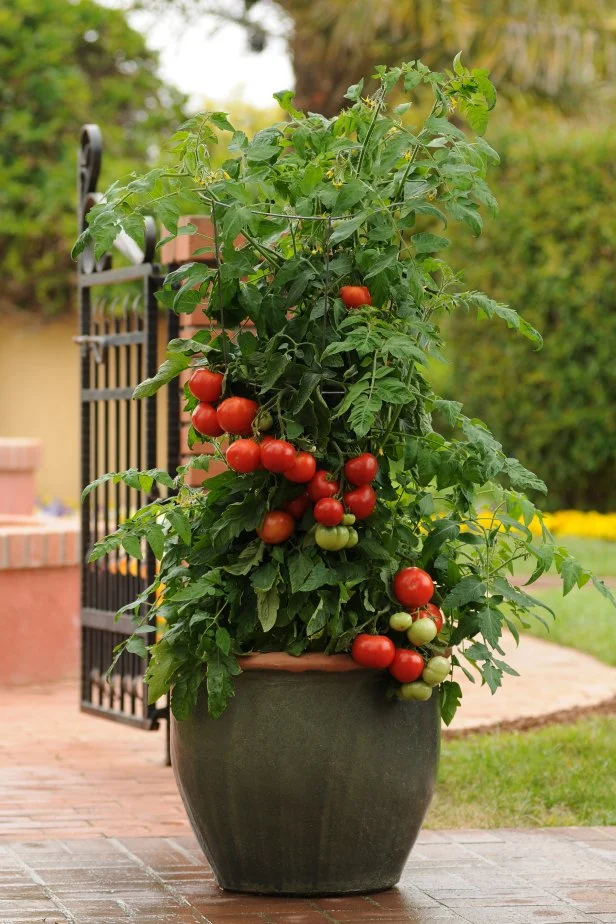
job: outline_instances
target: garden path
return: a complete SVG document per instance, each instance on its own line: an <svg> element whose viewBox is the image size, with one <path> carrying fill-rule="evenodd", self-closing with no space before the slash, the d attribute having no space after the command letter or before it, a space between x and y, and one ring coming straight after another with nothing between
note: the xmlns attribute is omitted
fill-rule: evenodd
<svg viewBox="0 0 616 924"><path fill-rule="evenodd" d="M78 712L77 684L70 683L39 687L6 688L0 691L0 710L3 718L0 740L0 840L37 840L42 838L166 836L189 835L189 828L170 768L163 766L163 733L148 733ZM521 678L506 677L502 690L493 698L487 689L464 681L464 703L452 727L454 735L498 722L506 725L528 719L541 722L544 715L561 710L591 707L616 697L616 669L576 652L525 635L518 650L509 638L504 642L510 661L521 674Z"/></svg>

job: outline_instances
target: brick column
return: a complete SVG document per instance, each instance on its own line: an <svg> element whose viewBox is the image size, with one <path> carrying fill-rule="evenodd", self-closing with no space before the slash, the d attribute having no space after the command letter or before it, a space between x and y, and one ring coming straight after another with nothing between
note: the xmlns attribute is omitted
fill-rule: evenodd
<svg viewBox="0 0 616 924"><path fill-rule="evenodd" d="M178 223L179 228L191 223L197 227L197 233L178 237L161 247L161 262L166 265L173 264L181 264L195 260L205 262L214 257L214 248L212 243L214 235L213 226L209 216L182 216ZM213 325L204 312L207 303L203 302L193 313L180 315L180 337L191 338L199 331ZM187 438L190 422L190 416L182 410L181 415L180 448L180 464L186 464L192 455L211 454L213 450L211 443L206 442L195 445L191 451L188 447ZM217 474L226 469L224 464L218 461L211 464L209 472L193 470L187 478L187 483L198 487L207 477ZM195 251L211 245L212 250L195 256ZM183 373L180 377L180 385L183 387L190 373Z"/></svg>
<svg viewBox="0 0 616 924"><path fill-rule="evenodd" d="M29 515L33 513L35 501L35 476L42 460L42 441L37 439L1 437L0 442L0 514Z"/></svg>

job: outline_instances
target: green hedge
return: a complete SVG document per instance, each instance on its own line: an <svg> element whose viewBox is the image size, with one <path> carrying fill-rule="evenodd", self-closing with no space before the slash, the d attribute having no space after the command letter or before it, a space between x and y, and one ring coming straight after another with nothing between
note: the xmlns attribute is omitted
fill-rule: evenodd
<svg viewBox="0 0 616 924"><path fill-rule="evenodd" d="M506 138L491 142L501 151L502 163L491 180L501 207L498 217L488 222L483 237L475 241L465 233L456 234L455 263L464 273L465 286L482 290L520 310L544 335L545 347L539 354L513 334L505 338L498 323L462 318L453 320L451 333L453 364L447 388L465 403L467 412L486 420L506 449L546 480L550 488L547 507L616 510L616 135L585 133L550 138Z"/></svg>

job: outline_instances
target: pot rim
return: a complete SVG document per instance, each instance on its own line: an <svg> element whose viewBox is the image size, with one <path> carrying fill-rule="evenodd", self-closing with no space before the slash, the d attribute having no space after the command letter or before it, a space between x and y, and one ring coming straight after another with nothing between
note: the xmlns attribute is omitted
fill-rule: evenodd
<svg viewBox="0 0 616 924"><path fill-rule="evenodd" d="M358 664L347 654L339 654L329 655L317 652L307 653L297 656L291 655L285 652L258 652L253 654L239 657L238 662L243 671L258 670L270 670L297 673L312 671L332 673L370 670Z"/></svg>

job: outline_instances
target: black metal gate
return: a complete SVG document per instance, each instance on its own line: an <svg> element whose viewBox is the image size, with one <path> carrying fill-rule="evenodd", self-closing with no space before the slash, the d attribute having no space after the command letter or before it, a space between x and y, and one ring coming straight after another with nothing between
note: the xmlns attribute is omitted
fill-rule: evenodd
<svg viewBox="0 0 616 924"><path fill-rule="evenodd" d="M128 238L119 237L113 245L122 265L113 268L110 253L96 261L92 251L83 252L78 265L79 335L75 338L81 349L81 488L105 472L158 467L174 468L178 458L178 394L169 393L167 440L156 438L162 399L157 396L134 402L131 397L135 384L156 372L159 317L155 294L162 281L160 268L154 263L156 236L154 221L148 218L144 253ZM147 729L156 729L160 718L168 718L168 705L149 705L143 676L148 662L137 654L124 652L108 680L105 675L112 660L114 647L132 633L132 621L126 616L115 622L115 613L145 589L154 578L156 563L149 547L144 562L117 551L90 565L84 560L95 541L113 530L130 512L153 497L123 485L106 483L92 492L82 506L82 621L81 710ZM102 135L97 125L86 125L82 131L78 169L79 231L83 229L87 212L100 197L96 190L102 155ZM177 336L177 317L170 318L169 337ZM156 625L144 639L147 646L155 640Z"/></svg>

